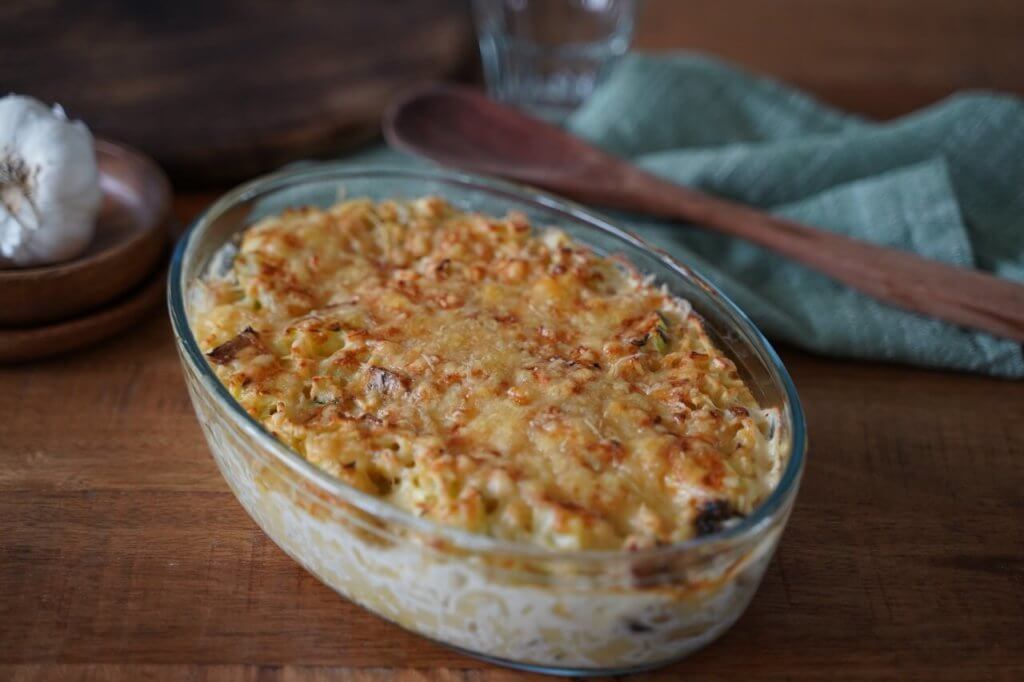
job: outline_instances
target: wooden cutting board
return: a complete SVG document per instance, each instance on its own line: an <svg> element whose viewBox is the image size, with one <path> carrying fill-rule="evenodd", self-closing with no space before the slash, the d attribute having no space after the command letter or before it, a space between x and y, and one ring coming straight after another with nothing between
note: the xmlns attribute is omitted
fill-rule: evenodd
<svg viewBox="0 0 1024 682"><path fill-rule="evenodd" d="M0 4L0 93L19 92L64 105L70 114L86 121L96 134L124 141L150 154L169 171L176 186L222 184L247 178L295 159L332 154L374 135L382 109L396 92L416 82L456 76L473 63L476 48L466 0L298 0L180 0L169 4L126 0L86 3L69 0L10 0Z"/></svg>

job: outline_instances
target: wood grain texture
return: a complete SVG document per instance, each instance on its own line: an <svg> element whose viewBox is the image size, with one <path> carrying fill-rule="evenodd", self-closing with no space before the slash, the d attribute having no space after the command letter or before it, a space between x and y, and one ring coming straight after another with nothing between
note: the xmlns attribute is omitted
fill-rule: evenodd
<svg viewBox="0 0 1024 682"><path fill-rule="evenodd" d="M261 534L222 483L191 412L164 313L106 344L53 360L0 370L0 680L144 680L336 682L414 681L477 682L547 679L493 668L403 632L343 600L300 569ZM646 677L653 680L904 679L959 680L1024 680L1024 487L1024 385L977 377L823 359L783 349L809 415L811 450L806 477L787 533L748 612L720 641L678 665ZM805 0L648 0L638 39L641 46L710 48L753 67L793 79L828 99L861 111L886 115L919 106L961 85L1019 87L1021 2ZM176 204L177 217L186 222L210 197L186 194Z"/></svg>
<svg viewBox="0 0 1024 682"><path fill-rule="evenodd" d="M180 0L173 2L46 0L7 0L0 5L0 92L16 91L63 104L72 115L83 118L99 134L134 145L158 159L179 185L238 181L298 158L334 153L374 134L380 113L393 93L414 82L453 76L473 59L475 44L464 0L305 0L283 4L274 0Z"/></svg>
<svg viewBox="0 0 1024 682"><path fill-rule="evenodd" d="M898 115L931 103L963 88L997 89L1024 94L1024 4L1018 0L787 0L645 0L638 25L637 46L651 50L688 49L710 52L756 71L787 80L842 108L883 117Z"/></svg>
<svg viewBox="0 0 1024 682"><path fill-rule="evenodd" d="M339 597L300 568L262 534L229 493L211 460L188 401L164 313L115 340L59 359L0 369L0 595L0 680L448 680L484 682L531 678L471 660L386 623ZM749 611L718 643L649 679L819 679L825 669L838 679L1018 679L1024 672L1018 634L1024 630L1024 427L1024 385L979 377L828 360L785 349L784 354L806 405L812 446L804 484L786 536ZM178 202L178 215L186 218L209 199L197 195Z"/></svg>

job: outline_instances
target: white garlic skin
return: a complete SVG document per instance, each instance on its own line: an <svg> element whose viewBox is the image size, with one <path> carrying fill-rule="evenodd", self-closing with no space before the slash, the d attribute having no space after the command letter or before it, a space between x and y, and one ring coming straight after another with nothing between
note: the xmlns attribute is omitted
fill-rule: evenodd
<svg viewBox="0 0 1024 682"><path fill-rule="evenodd" d="M46 265L70 259L82 253L92 239L102 196L92 134L81 121L69 121L58 104L51 108L30 97L10 94L0 99L0 267L20 267Z"/></svg>

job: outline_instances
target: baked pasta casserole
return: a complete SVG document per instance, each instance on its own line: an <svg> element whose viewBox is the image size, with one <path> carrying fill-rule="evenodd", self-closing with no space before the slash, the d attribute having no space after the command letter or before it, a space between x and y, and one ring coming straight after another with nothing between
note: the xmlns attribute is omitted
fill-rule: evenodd
<svg viewBox="0 0 1024 682"><path fill-rule="evenodd" d="M495 217L459 210L438 197L410 201L348 200L327 209L292 209L259 222L241 234L226 272L203 281L192 326L217 375L242 407L276 437L312 463L354 487L422 517L484 535L556 549L643 549L715 532L752 511L776 485L785 463L776 442L776 413L760 407L729 358L718 349L689 305L634 271L628 262L592 252L557 229L534 228L521 213Z"/></svg>

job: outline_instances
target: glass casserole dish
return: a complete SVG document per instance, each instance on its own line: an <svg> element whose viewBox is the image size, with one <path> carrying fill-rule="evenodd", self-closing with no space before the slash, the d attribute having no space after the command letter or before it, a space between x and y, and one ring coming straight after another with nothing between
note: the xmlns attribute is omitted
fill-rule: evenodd
<svg viewBox="0 0 1024 682"><path fill-rule="evenodd" d="M774 350L741 311L702 277L587 209L523 187L456 173L325 164L282 172L253 181L230 192L200 216L175 250L169 281L169 306L176 340L192 402L220 471L245 510L284 551L338 593L407 629L466 652L507 665L563 674L616 674L659 666L680 658L715 639L740 617L756 590L792 509L804 463L806 436L803 415L794 386ZM620 254L675 295L690 302L718 346L734 361L761 407L777 409L787 462L778 486L753 513L723 531L672 545L637 551L565 551L499 540L431 522L342 483L281 444L235 402L208 364L190 327L192 287L208 272L226 267L233 237L260 218L301 205L330 206L340 198L409 199L437 194L461 209L500 215L512 210L524 213L535 226L556 226L600 254Z"/></svg>

